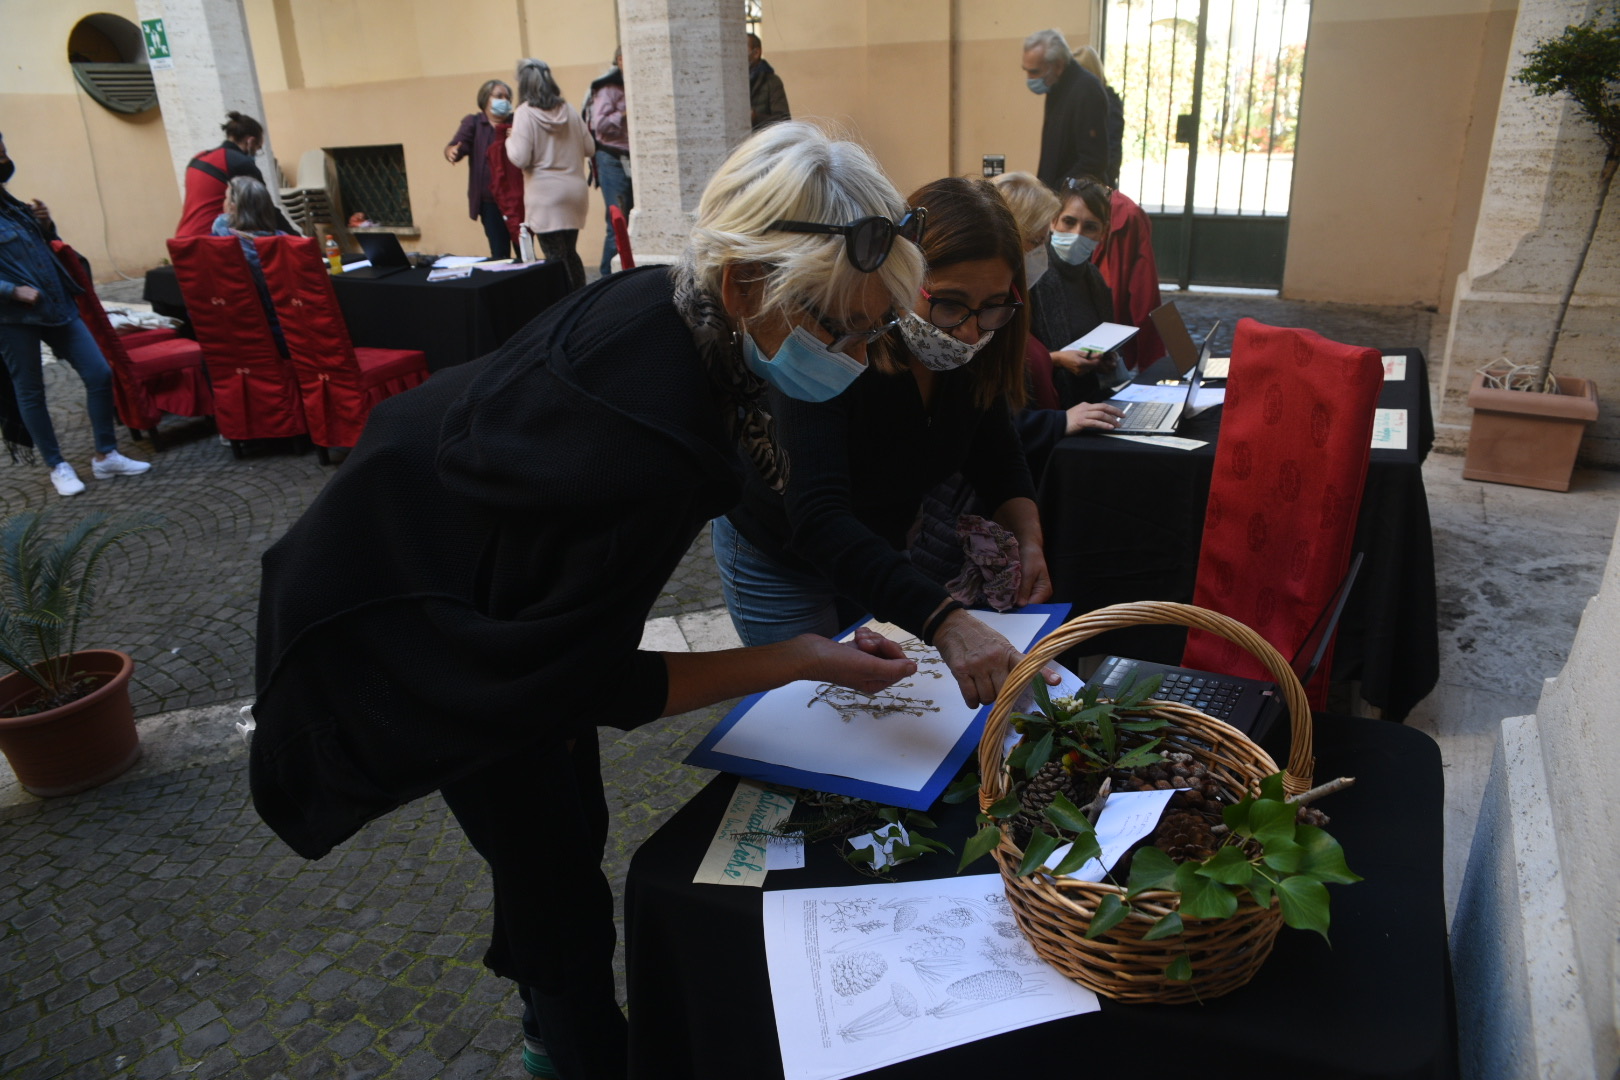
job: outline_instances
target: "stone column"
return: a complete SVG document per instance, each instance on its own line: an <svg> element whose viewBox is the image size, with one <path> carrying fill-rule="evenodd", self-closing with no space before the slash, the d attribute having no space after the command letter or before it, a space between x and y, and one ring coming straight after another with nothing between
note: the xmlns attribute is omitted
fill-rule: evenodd
<svg viewBox="0 0 1620 1080"><path fill-rule="evenodd" d="M242 0L137 0L140 20L162 18L172 55L173 67L152 71L173 165L183 200L187 162L197 153L218 146L223 140L221 126L232 109L264 122L265 114ZM264 148L256 161L278 206L281 180L271 148L272 133L266 128Z"/></svg>
<svg viewBox="0 0 1620 1080"><path fill-rule="evenodd" d="M1615 772L1620 763L1620 726L1614 715L1620 694L1620 535L1618 531L1599 593L1589 602L1562 672L1546 682L1535 715L1503 720L1452 930L1462 1076L1510 1080L1541 1078L1611 1078L1620 1071L1620 801L1615 796Z"/></svg>
<svg viewBox="0 0 1620 1080"><path fill-rule="evenodd" d="M733 0L618 0L620 35L624 57L635 207L630 216L632 247L637 263L672 262L684 251L702 191L712 174L750 130L745 30L742 4Z"/></svg>

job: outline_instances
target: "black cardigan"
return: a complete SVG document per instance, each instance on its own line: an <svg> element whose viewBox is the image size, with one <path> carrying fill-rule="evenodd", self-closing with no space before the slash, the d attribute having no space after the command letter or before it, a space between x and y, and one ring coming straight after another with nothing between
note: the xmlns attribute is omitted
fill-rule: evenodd
<svg viewBox="0 0 1620 1080"><path fill-rule="evenodd" d="M743 502L728 515L740 533L757 548L790 568L817 572L856 605L917 635L946 595L943 589L912 566L904 550L925 493L956 472L963 473L986 504L996 508L1012 497L1033 497L1033 486L1004 401L998 399L988 410L975 404L969 367L935 374L932 408L925 409L914 377L908 372L891 375L868 369L840 396L822 404L801 403L772 392L770 400L779 438L790 455L791 473L785 494L778 496L752 474L745 479Z"/></svg>
<svg viewBox="0 0 1620 1080"><path fill-rule="evenodd" d="M733 449L689 331L673 305L667 270L650 268L612 276L548 309L495 355L436 374L428 383L377 406L358 445L309 510L264 557L251 780L256 809L299 854L318 858L374 817L495 760L552 746L586 725L634 726L659 716L668 695L663 657L638 651L644 619L704 521L726 510L740 493Z"/></svg>

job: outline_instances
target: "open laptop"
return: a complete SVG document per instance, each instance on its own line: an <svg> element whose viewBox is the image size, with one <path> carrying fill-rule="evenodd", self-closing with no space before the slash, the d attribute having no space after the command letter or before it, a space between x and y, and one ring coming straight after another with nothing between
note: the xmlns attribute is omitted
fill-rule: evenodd
<svg viewBox="0 0 1620 1080"><path fill-rule="evenodd" d="M1110 433L1148 436L1171 436L1177 433L1183 419L1193 415L1193 404L1202 381L1202 369L1209 356L1210 348L1221 323L1218 319L1210 330L1188 373L1186 392L1182 401L1122 401L1111 399L1109 403L1121 409L1125 414L1119 425Z"/></svg>
<svg viewBox="0 0 1620 1080"><path fill-rule="evenodd" d="M1101 697L1114 697L1134 681L1158 674L1164 677L1155 700L1181 702L1231 725L1259 743L1286 706L1275 683L1131 659L1108 656L1085 684L1097 688ZM1308 685L1322 664L1363 560L1363 553L1357 553L1336 592L1332 595L1292 658L1291 666L1302 685Z"/></svg>
<svg viewBox="0 0 1620 1080"><path fill-rule="evenodd" d="M1199 359L1200 349L1195 343L1174 301L1170 301L1151 311L1149 317L1165 344L1179 377L1188 378ZM1208 357L1204 362L1202 377L1205 381L1228 378L1230 357Z"/></svg>
<svg viewBox="0 0 1620 1080"><path fill-rule="evenodd" d="M365 279L382 278L411 268L411 264L396 235L390 232L363 232L354 234L371 265L357 270L346 271L346 276Z"/></svg>

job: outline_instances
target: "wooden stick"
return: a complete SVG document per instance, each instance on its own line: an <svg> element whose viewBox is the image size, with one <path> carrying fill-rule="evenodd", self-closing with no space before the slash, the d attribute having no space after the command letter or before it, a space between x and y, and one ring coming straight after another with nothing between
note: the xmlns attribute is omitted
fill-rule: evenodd
<svg viewBox="0 0 1620 1080"><path fill-rule="evenodd" d="M1285 802L1296 805L1303 805L1325 796L1344 790L1354 785L1356 778L1346 777L1341 777L1317 786L1299 794L1287 797Z"/></svg>

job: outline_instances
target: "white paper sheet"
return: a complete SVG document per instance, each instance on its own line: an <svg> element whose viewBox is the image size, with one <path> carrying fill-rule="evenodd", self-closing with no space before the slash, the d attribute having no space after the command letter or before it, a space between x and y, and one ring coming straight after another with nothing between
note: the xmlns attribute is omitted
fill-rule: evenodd
<svg viewBox="0 0 1620 1080"><path fill-rule="evenodd" d="M1103 321L1086 334L1063 347L1062 351L1082 351L1100 353L1115 349L1138 334L1138 327Z"/></svg>
<svg viewBox="0 0 1620 1080"><path fill-rule="evenodd" d="M1187 387L1185 383L1166 385L1137 384L1133 383L1116 392L1110 400L1117 401L1143 401L1176 404L1184 402L1187 397ZM1209 388L1201 386L1194 398L1192 407L1197 410L1224 403L1225 388Z"/></svg>
<svg viewBox="0 0 1620 1080"><path fill-rule="evenodd" d="M873 628L899 639L919 665L918 673L873 698L808 680L795 682L765 694L712 746L715 751L814 772L834 774L909 790L921 790L978 712L964 704L958 686L936 652L895 628L873 623ZM1007 638L1017 649L1027 650L1048 617L1037 613L976 612L971 613ZM896 711L880 709L887 701ZM875 702L879 711L866 711Z"/></svg>
<svg viewBox="0 0 1620 1080"><path fill-rule="evenodd" d="M1096 837L1102 853L1100 859L1094 858L1083 864L1079 870L1063 876L1090 882L1099 882L1133 844L1152 833L1176 789L1111 793L1096 825ZM1047 868L1057 867L1069 853L1072 844L1063 844L1046 859Z"/></svg>
<svg viewBox="0 0 1620 1080"><path fill-rule="evenodd" d="M1382 360L1384 372L1383 377L1385 381L1404 381L1406 375L1407 357L1403 355L1386 355L1382 355Z"/></svg>
<svg viewBox="0 0 1620 1080"><path fill-rule="evenodd" d="M1230 357L1210 357L1205 362L1202 377L1206 379L1221 379L1228 378L1230 373Z"/></svg>
<svg viewBox="0 0 1620 1080"><path fill-rule="evenodd" d="M1146 444L1181 450L1194 450L1206 445L1206 441L1188 439L1171 436L1148 436L1119 433L1104 433L1105 437L1139 442Z"/></svg>
<svg viewBox="0 0 1620 1080"><path fill-rule="evenodd" d="M442 255L432 264L436 268L452 268L470 266L485 261L485 256Z"/></svg>
<svg viewBox="0 0 1620 1080"><path fill-rule="evenodd" d="M801 836L773 839L767 847L766 866L769 871L800 869L805 866L806 846L804 838Z"/></svg>
<svg viewBox="0 0 1620 1080"><path fill-rule="evenodd" d="M359 261L344 263L342 271L346 273L352 271L371 267L372 263L368 260L359 260Z"/></svg>
<svg viewBox="0 0 1620 1080"><path fill-rule="evenodd" d="M440 267L430 270L427 279L430 282L465 279L472 275L472 266L461 266L459 267Z"/></svg>
<svg viewBox="0 0 1620 1080"><path fill-rule="evenodd" d="M1407 448L1408 442L1407 409L1376 409L1371 446L1375 449L1389 449L1402 450Z"/></svg>
<svg viewBox="0 0 1620 1080"><path fill-rule="evenodd" d="M1097 997L1036 957L1014 922L998 874L927 881L763 893L765 946L785 1080L835 1080L996 1034L1100 1009Z"/></svg>
<svg viewBox="0 0 1620 1080"><path fill-rule="evenodd" d="M495 262L486 262L475 264L473 268L480 271L497 272L514 271L526 269L532 266L541 265L545 262L544 258L523 263L506 260Z"/></svg>

